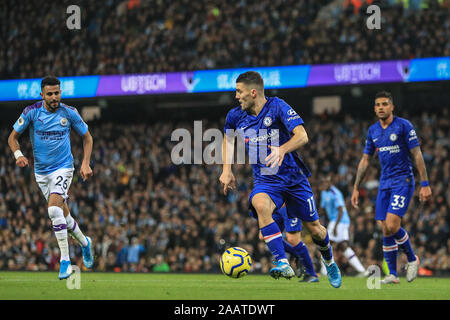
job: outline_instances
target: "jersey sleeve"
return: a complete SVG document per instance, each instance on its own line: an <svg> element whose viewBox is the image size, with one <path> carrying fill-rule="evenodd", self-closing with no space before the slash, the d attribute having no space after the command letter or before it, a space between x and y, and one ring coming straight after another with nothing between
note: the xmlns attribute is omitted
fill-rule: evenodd
<svg viewBox="0 0 450 320"><path fill-rule="evenodd" d="M227 130L236 130L236 124L233 110L231 110L227 115L224 127L224 133L227 134Z"/></svg>
<svg viewBox="0 0 450 320"><path fill-rule="evenodd" d="M29 125L31 122L31 115L32 111L30 111L26 112L26 109L25 109L20 116L13 126L14 130L20 134L22 134Z"/></svg>
<svg viewBox="0 0 450 320"><path fill-rule="evenodd" d="M403 132L403 136L410 150L420 145L416 132L413 126L410 121L406 120L403 127L404 128Z"/></svg>
<svg viewBox="0 0 450 320"><path fill-rule="evenodd" d="M76 130L79 135L84 136L88 130L88 126L84 121L81 116L76 109L72 109L74 110L71 110L69 114L70 114L71 126Z"/></svg>
<svg viewBox="0 0 450 320"><path fill-rule="evenodd" d="M371 131L369 128L366 139L365 146L363 153L370 155L373 155L375 150L375 146L372 139Z"/></svg>
<svg viewBox="0 0 450 320"><path fill-rule="evenodd" d="M288 130L291 133L293 129L299 125L303 125L304 123L303 119L299 116L295 110L284 101L280 98L280 102L278 105L278 117L279 115L281 121L285 126Z"/></svg>

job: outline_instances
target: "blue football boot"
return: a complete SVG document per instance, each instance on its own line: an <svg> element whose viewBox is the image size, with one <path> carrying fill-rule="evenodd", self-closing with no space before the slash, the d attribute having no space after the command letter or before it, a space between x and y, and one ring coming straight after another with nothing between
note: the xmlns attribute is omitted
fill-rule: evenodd
<svg viewBox="0 0 450 320"><path fill-rule="evenodd" d="M336 263L334 262L329 266L323 261L327 271L327 275L330 283L333 287L338 288L341 286L342 280L340 271Z"/></svg>
<svg viewBox="0 0 450 320"><path fill-rule="evenodd" d="M60 271L58 277L61 280L69 278L73 271L72 269L71 262L70 260L62 260L60 263Z"/></svg>
<svg viewBox="0 0 450 320"><path fill-rule="evenodd" d="M88 242L87 246L83 247L82 245L83 262L86 268L92 268L92 267L94 263L94 258L92 250L92 242L90 237L86 237L87 242Z"/></svg>
<svg viewBox="0 0 450 320"><path fill-rule="evenodd" d="M270 275L277 280L280 276L289 279L295 276L295 273L291 266L288 263L280 261L275 261L272 263L276 266L269 270Z"/></svg>

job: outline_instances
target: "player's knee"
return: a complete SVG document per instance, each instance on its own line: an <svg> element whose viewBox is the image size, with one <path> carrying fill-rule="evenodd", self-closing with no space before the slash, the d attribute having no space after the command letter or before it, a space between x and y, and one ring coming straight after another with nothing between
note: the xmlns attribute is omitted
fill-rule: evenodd
<svg viewBox="0 0 450 320"><path fill-rule="evenodd" d="M60 207L56 206L49 206L48 209L48 214L53 224L66 224L66 220L64 216L63 210Z"/></svg>
<svg viewBox="0 0 450 320"><path fill-rule="evenodd" d="M317 239L322 238L326 235L326 229L317 221L315 221L312 223L305 224L305 225L313 238Z"/></svg>
<svg viewBox="0 0 450 320"><path fill-rule="evenodd" d="M385 225L384 229L383 227L384 236L391 236L395 234L396 234L400 227L399 228L398 224L390 222L387 222Z"/></svg>

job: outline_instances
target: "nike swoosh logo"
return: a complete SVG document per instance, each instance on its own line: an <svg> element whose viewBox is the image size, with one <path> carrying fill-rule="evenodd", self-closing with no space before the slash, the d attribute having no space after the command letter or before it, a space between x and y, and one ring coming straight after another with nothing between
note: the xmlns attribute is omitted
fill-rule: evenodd
<svg viewBox="0 0 450 320"><path fill-rule="evenodd" d="M315 215L315 213L313 213L309 215L311 216L311 217Z"/></svg>
<svg viewBox="0 0 450 320"><path fill-rule="evenodd" d="M375 142L379 139L377 138L373 139L373 142Z"/></svg>

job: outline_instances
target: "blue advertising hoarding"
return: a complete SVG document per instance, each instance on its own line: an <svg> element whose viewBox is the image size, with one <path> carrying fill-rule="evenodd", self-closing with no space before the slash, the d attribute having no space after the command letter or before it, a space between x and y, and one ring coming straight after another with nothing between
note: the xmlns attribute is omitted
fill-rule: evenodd
<svg viewBox="0 0 450 320"><path fill-rule="evenodd" d="M261 73L266 89L275 89L298 88L316 86L350 85L355 84L397 82L441 81L450 80L450 57L432 58L339 64L321 65L312 65L248 68L213 70L203 70L197 71L131 75L116 75L61 77L62 98L82 98L146 94L162 94L234 91L236 78L245 71L252 70ZM0 101L40 100L40 78L34 79L10 80L0 80Z"/></svg>

